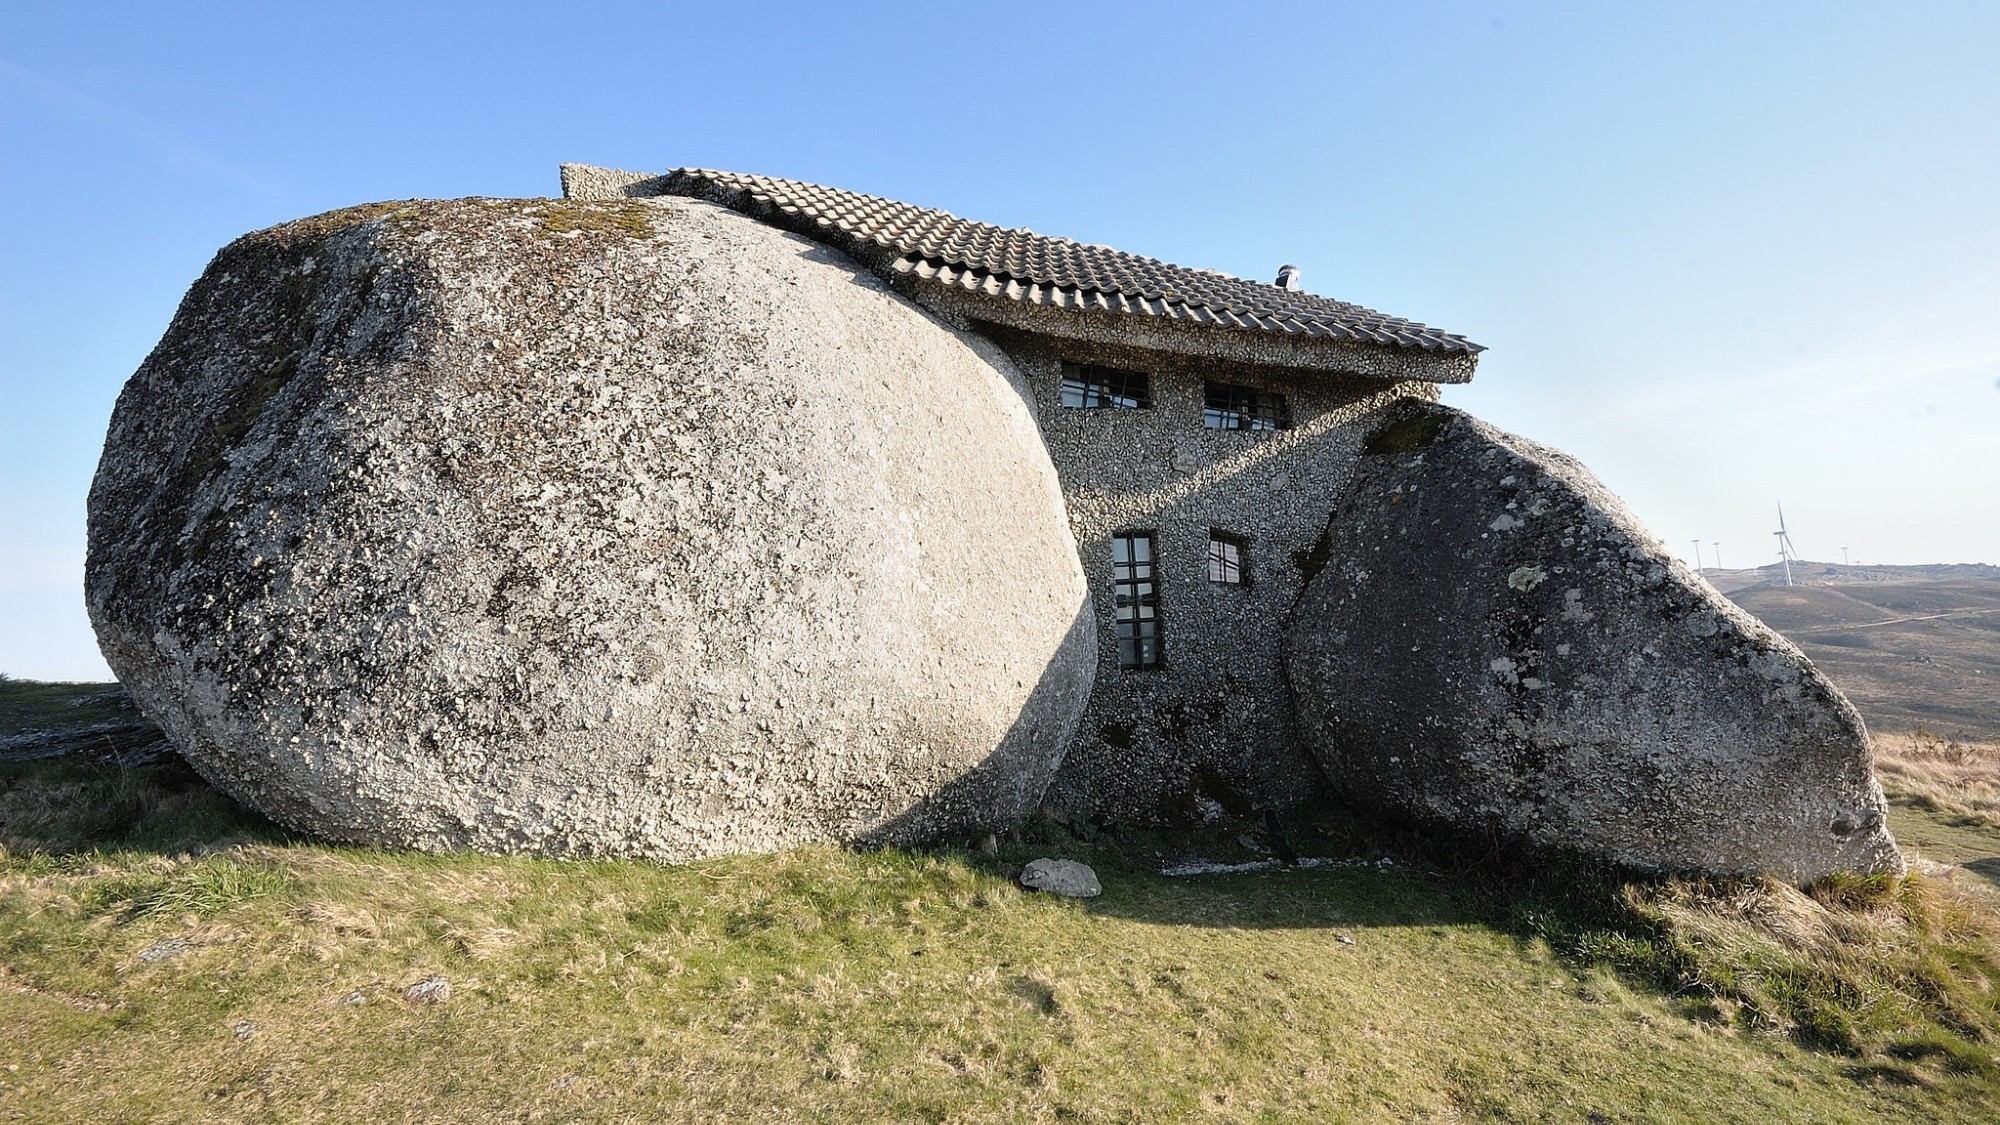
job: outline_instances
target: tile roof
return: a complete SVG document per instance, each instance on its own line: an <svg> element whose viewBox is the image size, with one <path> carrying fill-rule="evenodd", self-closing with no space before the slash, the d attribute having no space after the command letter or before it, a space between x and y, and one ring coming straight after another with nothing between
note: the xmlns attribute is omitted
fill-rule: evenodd
<svg viewBox="0 0 2000 1125"><path fill-rule="evenodd" d="M1205 326L1470 357L1483 349L1463 337L1331 298L1175 265L1105 247L962 219L943 211L804 182L685 167L649 185L659 192L709 199L832 245L889 274L1040 307L1123 313Z"/></svg>

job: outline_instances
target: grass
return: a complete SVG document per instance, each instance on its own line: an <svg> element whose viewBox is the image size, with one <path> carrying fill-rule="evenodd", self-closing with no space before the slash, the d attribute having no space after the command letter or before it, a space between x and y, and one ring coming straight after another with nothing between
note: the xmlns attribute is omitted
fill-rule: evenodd
<svg viewBox="0 0 2000 1125"><path fill-rule="evenodd" d="M826 848L681 866L371 851L298 840L240 809L173 762L118 769L45 761L0 764L0 1084L0 1117L40 1120L617 1120L1156 1121L1160 1120L1991 1121L2000 1115L1994 1057L2000 916L1931 878L1835 880L1804 891L1765 881L1635 880L1561 865L1500 860L1347 819L1292 829L1306 854L1355 856L1351 864L1175 878L1158 874L1169 859L1247 859L1242 825L1172 837L1105 830L1088 842L1044 824L986 856L953 850L849 852ZM1019 891L1009 873L1044 853L1084 859L1100 871L1106 895L1082 904ZM411 989L436 977L449 983L448 998Z"/></svg>
<svg viewBox="0 0 2000 1125"><path fill-rule="evenodd" d="M1959 735L1942 735L1921 722L1910 733L1885 733L1876 735L1877 768L1886 792L1898 802L1944 815L1956 823L2000 829L2000 743Z"/></svg>
<svg viewBox="0 0 2000 1125"><path fill-rule="evenodd" d="M160 729L144 719L117 684L53 683L14 680L0 673L0 761L59 755L105 761L152 757L166 749Z"/></svg>
<svg viewBox="0 0 2000 1125"><path fill-rule="evenodd" d="M67 728L94 723L128 721L134 716L122 691L114 684L57 683L19 680L0 674L0 738L55 728Z"/></svg>
<svg viewBox="0 0 2000 1125"><path fill-rule="evenodd" d="M581 203L563 200L542 203L537 221L543 231L553 234L568 234L574 232L592 232L645 238L653 233L652 212L645 204L634 201L597 202Z"/></svg>

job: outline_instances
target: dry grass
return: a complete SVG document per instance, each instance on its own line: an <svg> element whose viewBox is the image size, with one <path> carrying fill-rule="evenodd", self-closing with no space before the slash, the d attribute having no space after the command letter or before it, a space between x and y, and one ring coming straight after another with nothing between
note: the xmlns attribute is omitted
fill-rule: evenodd
<svg viewBox="0 0 2000 1125"><path fill-rule="evenodd" d="M2000 828L2000 743L1961 735L1942 735L1920 723L1912 733L1887 733L1875 735L1877 769L1886 793L1898 802L1951 816L1964 823Z"/></svg>
<svg viewBox="0 0 2000 1125"><path fill-rule="evenodd" d="M1993 917L1965 915L1947 892L1919 881L1854 881L1804 894L1771 884L1630 883L1543 870L1559 895L1482 874L1443 878L1400 863L1175 879L1156 874L1162 851L1221 840L1053 837L1002 846L1001 855L815 850L682 866L374 852L293 841L251 822L217 822L211 809L198 826L155 823L99 847L0 851L0 1111L33 1120L774 1120L993 1121L1330 1120L1987 1121L2000 1114L2000 1083L1991 1070ZM1022 893L1006 871L1048 851L1093 861L1107 884L1105 898L1085 904ZM40 838L76 839L87 826L54 823L55 791L75 783L42 763L6 775L16 807L37 808ZM161 808L144 769L123 780L143 807ZM411 990L436 977L450 994Z"/></svg>
<svg viewBox="0 0 2000 1125"><path fill-rule="evenodd" d="M29 1120L1294 1121L1336 1120L1989 1121L2000 1119L2000 915L1925 878L1832 880L1804 892L1767 881L1641 881L1553 864L1452 866L1463 858L1345 820L1295 837L1303 852L1364 855L1360 865L1173 879L1156 873L1168 857L1225 858L1244 825L1170 838L1107 831L1088 843L1049 827L986 858L951 852L807 850L683 866L373 852L296 840L209 789L181 765L0 762L0 1118ZM1104 877L1105 897L1083 904L1021 892L1008 874L1041 853L1086 859ZM1970 770L1976 755L1944 741L1909 760ZM1402 841L1412 859L1377 867L1382 840Z"/></svg>
<svg viewBox="0 0 2000 1125"><path fill-rule="evenodd" d="M1937 1056L1950 1068L2000 1078L1991 1047L2000 1034L1994 991L2000 983L2000 919L1988 905L1918 875L1903 879L1838 877L1802 890L1770 879L1722 881L1682 880L1628 885L1623 896L1636 915L1657 924L1660 934L1649 951L1654 967L1714 1001L1719 1012L1748 1026L1785 1033L1817 1046L1858 1057L1878 1057L1878 1065L1894 1070L1893 1060Z"/></svg>

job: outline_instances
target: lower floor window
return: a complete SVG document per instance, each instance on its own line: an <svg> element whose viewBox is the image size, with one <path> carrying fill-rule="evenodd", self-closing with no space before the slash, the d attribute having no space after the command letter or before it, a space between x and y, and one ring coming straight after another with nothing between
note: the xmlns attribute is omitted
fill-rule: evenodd
<svg viewBox="0 0 2000 1125"><path fill-rule="evenodd" d="M1146 531L1114 535L1112 541L1115 614L1119 651L1119 666L1123 669L1157 668L1161 662L1154 536Z"/></svg>
<svg viewBox="0 0 2000 1125"><path fill-rule="evenodd" d="M1225 585L1249 585L1249 575L1246 544L1241 538L1211 529L1208 551L1208 577L1210 582Z"/></svg>

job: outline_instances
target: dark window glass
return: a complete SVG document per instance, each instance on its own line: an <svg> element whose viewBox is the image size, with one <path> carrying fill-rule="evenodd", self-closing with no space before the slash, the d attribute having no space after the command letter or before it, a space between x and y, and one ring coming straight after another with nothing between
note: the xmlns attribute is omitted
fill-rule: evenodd
<svg viewBox="0 0 2000 1125"><path fill-rule="evenodd" d="M1289 429L1292 423L1285 395L1236 385L1208 382L1205 386L1204 426L1211 429L1269 431Z"/></svg>
<svg viewBox="0 0 2000 1125"><path fill-rule="evenodd" d="M1077 408L1141 409L1152 407L1149 374L1093 365L1063 363L1062 368L1061 403L1064 407Z"/></svg>
<svg viewBox="0 0 2000 1125"><path fill-rule="evenodd" d="M1120 669L1140 669L1158 667L1161 661L1158 607L1158 589L1155 572L1154 538L1151 533L1135 532L1113 536L1112 544L1115 609Z"/></svg>
<svg viewBox="0 0 2000 1125"><path fill-rule="evenodd" d="M1208 551L1208 578L1213 583L1231 585L1247 585L1249 581L1246 546L1243 540L1220 532L1212 531Z"/></svg>

